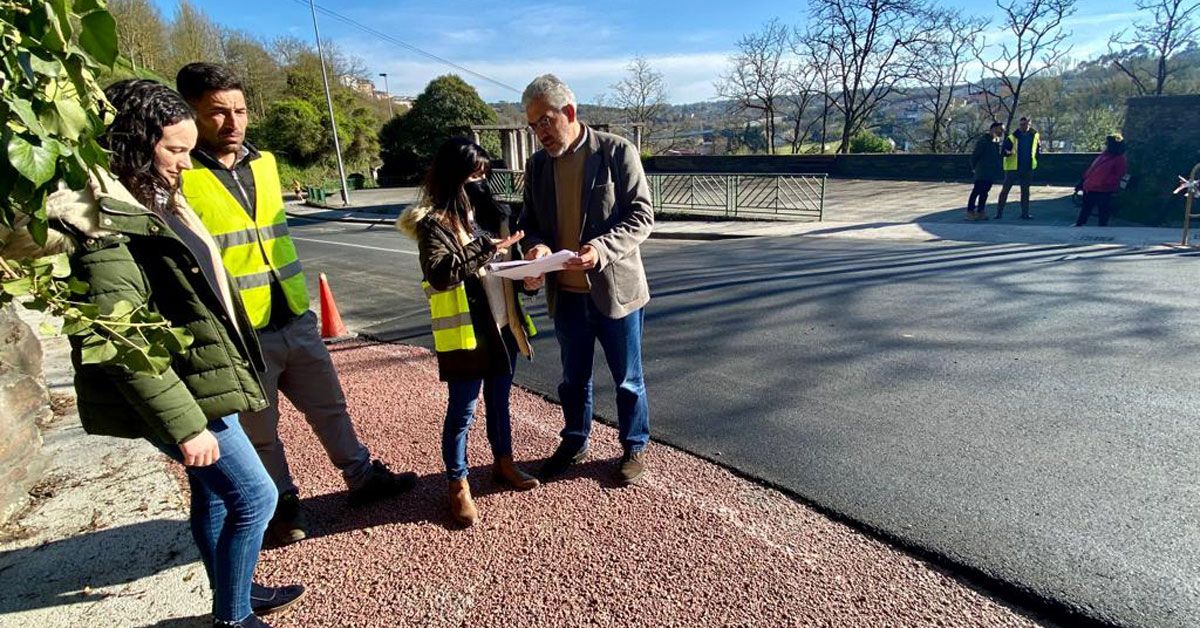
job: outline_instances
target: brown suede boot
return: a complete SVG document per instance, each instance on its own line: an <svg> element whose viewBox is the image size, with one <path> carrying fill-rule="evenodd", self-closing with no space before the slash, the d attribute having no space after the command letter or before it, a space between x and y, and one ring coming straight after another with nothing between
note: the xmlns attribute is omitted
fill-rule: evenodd
<svg viewBox="0 0 1200 628"><path fill-rule="evenodd" d="M479 520L478 512L470 493L470 489L466 478L458 480L450 480L448 491L449 506L452 517L458 523L467 527L471 526Z"/></svg>
<svg viewBox="0 0 1200 628"><path fill-rule="evenodd" d="M526 473L515 464L511 456L507 456L496 459L493 469L493 474L495 479L500 482L508 485L517 490L529 490L538 487L540 484L538 480L532 476Z"/></svg>

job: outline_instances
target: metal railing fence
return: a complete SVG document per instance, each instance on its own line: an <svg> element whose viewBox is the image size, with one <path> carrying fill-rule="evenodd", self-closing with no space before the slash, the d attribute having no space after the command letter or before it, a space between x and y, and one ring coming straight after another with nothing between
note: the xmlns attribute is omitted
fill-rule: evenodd
<svg viewBox="0 0 1200 628"><path fill-rule="evenodd" d="M822 221L827 174L785 174L654 173L648 175L654 212L708 215L735 218ZM488 181L489 188L498 199L508 202L521 202L524 189L524 171L493 170Z"/></svg>

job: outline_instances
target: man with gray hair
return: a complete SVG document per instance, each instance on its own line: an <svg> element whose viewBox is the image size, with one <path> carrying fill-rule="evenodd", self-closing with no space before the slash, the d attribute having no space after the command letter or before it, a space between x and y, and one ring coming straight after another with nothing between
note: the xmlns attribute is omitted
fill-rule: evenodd
<svg viewBox="0 0 1200 628"><path fill-rule="evenodd" d="M543 147L526 164L524 202L519 228L525 231L526 259L536 259L563 249L577 252L548 282L542 276L524 281L531 291L545 284L548 304L559 344L564 375L558 389L565 420L561 444L541 468L542 479L554 477L586 457L593 413L592 378L595 343L599 340L616 386L619 435L624 451L616 475L623 484L633 483L646 469L641 455L649 440L649 412L643 376L641 345L645 306L650 297L639 246L651 233L654 219L649 188L637 149L625 139L589 128L578 120L576 98L568 86L552 74L546 74L531 81L521 99L530 126Z"/></svg>

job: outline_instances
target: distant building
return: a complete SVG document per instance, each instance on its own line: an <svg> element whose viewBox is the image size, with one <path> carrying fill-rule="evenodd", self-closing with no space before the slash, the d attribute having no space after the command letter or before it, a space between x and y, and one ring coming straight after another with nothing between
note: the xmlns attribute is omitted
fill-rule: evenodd
<svg viewBox="0 0 1200 628"><path fill-rule="evenodd" d="M377 92L373 81L359 77L347 75L339 78L342 85L367 96L372 96Z"/></svg>

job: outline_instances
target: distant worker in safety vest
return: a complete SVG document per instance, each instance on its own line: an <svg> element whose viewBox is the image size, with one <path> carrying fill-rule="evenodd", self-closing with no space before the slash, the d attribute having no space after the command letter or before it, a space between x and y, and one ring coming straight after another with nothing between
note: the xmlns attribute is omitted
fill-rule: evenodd
<svg viewBox="0 0 1200 628"><path fill-rule="evenodd" d="M394 473L372 456L358 438L347 413L345 397L328 352L318 332L315 315L309 308L309 297L297 252L288 230L277 167L273 154L258 151L244 140L248 119L243 86L234 73L224 66L194 62L182 68L177 75L177 89L197 112L198 144L192 155L193 169L183 175L182 192L220 247L223 261L236 286L262 346L267 370L262 379L269 406L264 411L241 414L242 425L279 490L278 504L268 531L268 539L277 544L293 543L307 537L307 526L278 431L278 394L280 390L300 410L349 487L351 504L365 503L410 490L417 480L414 473Z"/></svg>
<svg viewBox="0 0 1200 628"><path fill-rule="evenodd" d="M1040 133L1032 127L1028 117L1020 117L1019 128L1011 133L1004 142L1002 147L1004 176L1004 181L998 201L995 219L1001 219L1011 187L1016 183L1020 185L1021 219L1031 219L1029 204L1033 171L1037 169L1040 152Z"/></svg>

